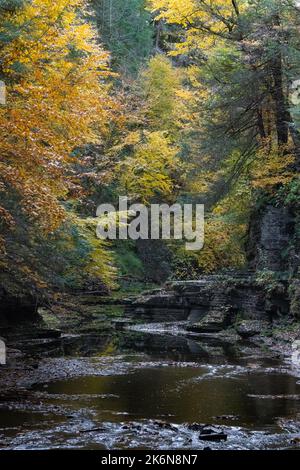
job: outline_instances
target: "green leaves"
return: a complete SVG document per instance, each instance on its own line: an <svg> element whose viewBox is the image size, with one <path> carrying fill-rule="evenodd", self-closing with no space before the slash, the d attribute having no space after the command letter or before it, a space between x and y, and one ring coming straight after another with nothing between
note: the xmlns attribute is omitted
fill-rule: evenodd
<svg viewBox="0 0 300 470"><path fill-rule="evenodd" d="M149 57L153 46L153 41L154 29L151 20L151 14L144 9L146 0L103 0L100 2L97 0L93 0L93 5L96 12L96 19L99 32L107 48L111 51L112 59L112 67L117 69L124 75L136 75L139 69Z"/></svg>

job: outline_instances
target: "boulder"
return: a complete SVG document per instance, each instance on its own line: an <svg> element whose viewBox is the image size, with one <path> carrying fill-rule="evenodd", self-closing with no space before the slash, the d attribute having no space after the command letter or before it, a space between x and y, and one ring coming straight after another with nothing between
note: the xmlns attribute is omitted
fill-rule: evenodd
<svg viewBox="0 0 300 470"><path fill-rule="evenodd" d="M230 313L228 308L224 307L223 309L214 310L209 312L203 319L196 323L192 324L187 327L187 330L192 332L199 333L214 333L219 332L223 330L229 326L230 321L229 317L229 313Z"/></svg>
<svg viewBox="0 0 300 470"><path fill-rule="evenodd" d="M254 320L243 320L236 326L236 330L239 335L243 338L249 338L259 334L263 331L270 327L270 324L264 321Z"/></svg>
<svg viewBox="0 0 300 470"><path fill-rule="evenodd" d="M8 293L3 289L0 288L0 325L4 326L28 321L32 322L36 322L40 320L37 309L38 309L38 305L36 300L31 294L16 296Z"/></svg>

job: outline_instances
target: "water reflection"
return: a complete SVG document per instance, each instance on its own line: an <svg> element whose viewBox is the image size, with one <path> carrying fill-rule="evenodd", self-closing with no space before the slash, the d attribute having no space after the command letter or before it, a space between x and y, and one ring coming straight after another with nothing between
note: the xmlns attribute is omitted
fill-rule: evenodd
<svg viewBox="0 0 300 470"><path fill-rule="evenodd" d="M263 428L270 425L275 425L278 417L294 417L300 410L299 401L295 399L284 399L285 395L297 395L300 391L295 379L283 374L249 374L241 371L241 375L224 378L221 371L215 370L216 376L208 374L206 367L174 367L150 368L136 371L132 374L109 377L87 377L65 381L54 382L49 385L47 392L51 394L79 396L76 406L79 410L87 406L86 399L80 401L80 394L94 396L89 401L88 406L94 410L99 420L105 419L111 421L140 419L164 419L169 422L178 423L192 422L207 423L215 423L217 416L234 415L238 418L236 424L252 428ZM264 394L267 389L270 399L260 399L259 395ZM276 398L279 394L283 398Z"/></svg>
<svg viewBox="0 0 300 470"><path fill-rule="evenodd" d="M37 431L46 432L45 448L51 448L59 441L62 447L70 437L75 447L97 448L105 444L108 448L117 444L112 439L125 433L131 447L151 446L149 439L152 432L157 433L157 446L166 446L166 431L148 430L157 419L173 425L184 426L188 423L223 424L230 427L229 432L235 433L236 443L241 428L252 432L261 431L276 434L284 432L278 423L279 418L297 423L296 415L300 413L300 386L296 379L280 367L279 361L266 357L253 345L244 343L234 344L209 338L203 339L159 332L125 331L107 335L67 336L60 341L58 356L64 356L66 363L76 358L77 364L81 362L89 366L80 377L53 381L48 384L40 384L33 387L31 396L26 400L16 400L10 404L10 409L0 407L0 433L4 440L11 436L15 445L23 445L27 448L34 446ZM87 434L84 438L79 437L81 427L109 426L109 428L96 436ZM111 357L109 373L104 371L103 358ZM219 420L227 416L235 417L233 422ZM264 435L258 434L263 446L267 446ZM195 437L188 437L182 445L192 447L188 442ZM124 439L120 446L126 447Z"/></svg>

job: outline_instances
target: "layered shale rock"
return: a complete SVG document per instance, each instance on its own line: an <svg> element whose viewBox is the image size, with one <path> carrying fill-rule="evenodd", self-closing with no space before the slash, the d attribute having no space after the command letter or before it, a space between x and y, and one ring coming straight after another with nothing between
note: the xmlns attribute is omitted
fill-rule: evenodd
<svg viewBox="0 0 300 470"><path fill-rule="evenodd" d="M268 270L276 272L285 271L289 269L289 259L286 255L286 250L294 235L294 218L289 208L283 206L279 207L275 207L271 205L267 205L260 210L254 213L250 222L247 251L249 265L252 269L259 270Z"/></svg>
<svg viewBox="0 0 300 470"><path fill-rule="evenodd" d="M149 292L138 298L127 308L127 314L145 321L156 322L187 321L189 331L200 333L213 333L221 331L231 326L238 326L238 331L241 336L252 336L259 332L262 327L272 322L272 320L288 313L288 286L281 282L270 290L268 284L258 281L252 273L236 274L204 276L197 281L170 282L162 289Z"/></svg>
<svg viewBox="0 0 300 470"><path fill-rule="evenodd" d="M300 283L299 279L300 265L300 245L299 228L300 224L297 212L294 207L277 206L267 203L256 209L253 213L250 221L247 246L248 272L240 273L235 272L224 275L201 276L198 281L168 282L163 289L149 292L134 301L128 309L128 313L143 320L158 322L180 321L185 319L189 324L188 329L193 332L206 333L215 333L234 325L241 337L250 337L257 334L274 320L291 314L296 318L300 318Z"/></svg>

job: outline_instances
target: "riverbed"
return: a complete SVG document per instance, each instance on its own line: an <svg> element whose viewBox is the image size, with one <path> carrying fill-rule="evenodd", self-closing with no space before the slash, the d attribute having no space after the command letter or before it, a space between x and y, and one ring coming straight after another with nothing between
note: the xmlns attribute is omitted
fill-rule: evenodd
<svg viewBox="0 0 300 470"><path fill-rule="evenodd" d="M188 335L177 325L158 324L133 326L123 330L102 334L75 334L56 339L27 340L22 346L16 342L10 346L27 351L26 359L0 371L3 380L0 407L0 449L205 449L299 449L300 421L300 381L297 373L288 361L245 341L232 342L207 336ZM225 438L204 440L200 437L210 433ZM14 387L8 388L14 381Z"/></svg>

